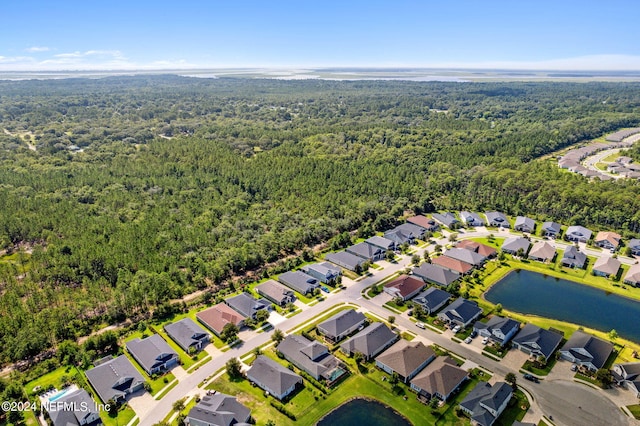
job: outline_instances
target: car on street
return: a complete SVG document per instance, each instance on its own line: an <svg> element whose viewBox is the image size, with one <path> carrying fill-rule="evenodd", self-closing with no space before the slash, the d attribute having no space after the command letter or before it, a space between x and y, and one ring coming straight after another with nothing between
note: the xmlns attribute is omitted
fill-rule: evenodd
<svg viewBox="0 0 640 426"><path fill-rule="evenodd" d="M421 322L417 322L416 325L418 328L425 329L425 324Z"/></svg>
<svg viewBox="0 0 640 426"><path fill-rule="evenodd" d="M482 340L482 344L485 345L488 343L489 339L488 337L484 337Z"/></svg>
<svg viewBox="0 0 640 426"><path fill-rule="evenodd" d="M470 344L472 342L472 338L470 336L468 337L464 340L465 343Z"/></svg>
<svg viewBox="0 0 640 426"><path fill-rule="evenodd" d="M537 383L539 383L539 379L536 377L530 374L526 374L526 373L523 375L524 379Z"/></svg>

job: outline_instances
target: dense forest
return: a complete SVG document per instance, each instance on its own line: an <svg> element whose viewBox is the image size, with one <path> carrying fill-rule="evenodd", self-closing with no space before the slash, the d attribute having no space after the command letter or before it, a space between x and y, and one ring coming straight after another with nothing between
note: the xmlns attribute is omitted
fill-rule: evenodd
<svg viewBox="0 0 640 426"><path fill-rule="evenodd" d="M0 263L0 363L25 359L63 341L85 335L100 324L148 316L158 307L198 289L213 288L249 271L263 277L275 271L278 263L348 231L388 229L408 211L420 213L443 209L494 209L602 229L617 229L628 235L640 234L640 186L637 181L591 182L578 175L559 170L553 161L539 158L563 148L626 127L640 126L640 83L458 83L299 81L248 79L196 79L173 76L142 76L82 80L0 82L0 249L6 252Z"/></svg>

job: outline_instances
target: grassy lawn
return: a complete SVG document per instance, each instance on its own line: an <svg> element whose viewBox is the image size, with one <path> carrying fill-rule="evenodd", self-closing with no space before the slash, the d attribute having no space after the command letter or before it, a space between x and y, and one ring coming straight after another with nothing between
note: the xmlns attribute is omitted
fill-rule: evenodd
<svg viewBox="0 0 640 426"><path fill-rule="evenodd" d="M574 378L593 384L601 388L602 388L602 386L601 382L589 376L587 376L579 372L577 372L574 376Z"/></svg>
<svg viewBox="0 0 640 426"><path fill-rule="evenodd" d="M640 420L640 404L635 404L637 405L631 405L627 406L627 408L636 419Z"/></svg>
<svg viewBox="0 0 640 426"><path fill-rule="evenodd" d="M525 361L522 367L522 370L528 371L536 375L541 376L547 376L557 361L556 357L552 356L550 360L549 359L544 368L538 368L534 363L529 360ZM562 348L562 342L560 346Z"/></svg>
<svg viewBox="0 0 640 426"><path fill-rule="evenodd" d="M409 308L408 304L404 303L401 305L396 304L395 301L391 300L391 301L385 303L383 306L397 313L402 313L408 310Z"/></svg>
<svg viewBox="0 0 640 426"><path fill-rule="evenodd" d="M132 408L127 405L123 405L118 412L117 417L110 417L106 411L100 411L100 417L105 426L113 426L126 425L135 417L135 413Z"/></svg>
<svg viewBox="0 0 640 426"><path fill-rule="evenodd" d="M484 351L485 351L499 358L504 358L509 350L503 348L497 347L491 344L488 345L484 347Z"/></svg>
<svg viewBox="0 0 640 426"><path fill-rule="evenodd" d="M471 238L471 240L477 242L490 246L499 250L503 243L505 239L506 238L498 237L484 237L480 238Z"/></svg>
<svg viewBox="0 0 640 426"><path fill-rule="evenodd" d="M23 387L28 395L35 394L33 390L34 388L39 386L41 389L45 390L50 387L54 387L60 389L65 377L70 378L72 377L77 373L73 367L60 367L57 369L52 371L29 382Z"/></svg>

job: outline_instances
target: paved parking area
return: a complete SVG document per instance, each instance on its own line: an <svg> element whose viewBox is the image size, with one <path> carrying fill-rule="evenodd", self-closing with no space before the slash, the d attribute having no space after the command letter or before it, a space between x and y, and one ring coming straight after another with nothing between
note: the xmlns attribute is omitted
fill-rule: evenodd
<svg viewBox="0 0 640 426"><path fill-rule="evenodd" d="M521 351L517 349L512 348L506 355L502 360L501 363L510 368L516 371L519 371L527 359L529 359L529 355L528 355Z"/></svg>

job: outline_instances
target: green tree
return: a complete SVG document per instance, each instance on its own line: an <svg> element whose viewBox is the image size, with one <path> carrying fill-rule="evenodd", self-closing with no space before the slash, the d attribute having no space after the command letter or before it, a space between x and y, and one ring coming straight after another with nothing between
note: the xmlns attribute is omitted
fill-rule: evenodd
<svg viewBox="0 0 640 426"><path fill-rule="evenodd" d="M613 342L615 342L618 338L619 336L616 330L614 329L612 329L608 334L608 338Z"/></svg>
<svg viewBox="0 0 640 426"><path fill-rule="evenodd" d="M230 378L234 379L238 379L242 377L241 364L237 357L236 359L234 356L234 358L230 358L226 363L226 371Z"/></svg>
<svg viewBox="0 0 640 426"><path fill-rule="evenodd" d="M607 388L613 381L613 379L609 370L605 368L602 368L597 370L596 375L597 380L598 380L602 383L603 387Z"/></svg>
<svg viewBox="0 0 640 426"><path fill-rule="evenodd" d="M417 265L420 263L421 259L419 255L417 254L413 254L411 259L412 263L412 264Z"/></svg>
<svg viewBox="0 0 640 426"><path fill-rule="evenodd" d="M394 324L396 319L396 317L394 316L390 316L388 317L388 321L390 324Z"/></svg>
<svg viewBox="0 0 640 426"><path fill-rule="evenodd" d="M232 323L228 323L226 324L225 324L222 331L220 335L220 337L224 342L229 343L235 341L239 332L239 327Z"/></svg>
<svg viewBox="0 0 640 426"><path fill-rule="evenodd" d="M515 391L517 388L517 379L515 374L511 372L510 372L506 374L505 379L506 382L511 385L511 386Z"/></svg>
<svg viewBox="0 0 640 426"><path fill-rule="evenodd" d="M271 336L272 342L273 340L276 344L277 345L282 342L283 339L284 341L285 336L283 332L279 329L276 328L273 332Z"/></svg>

